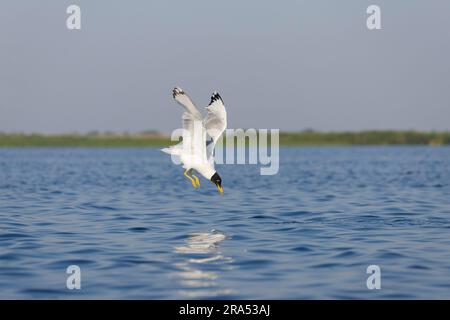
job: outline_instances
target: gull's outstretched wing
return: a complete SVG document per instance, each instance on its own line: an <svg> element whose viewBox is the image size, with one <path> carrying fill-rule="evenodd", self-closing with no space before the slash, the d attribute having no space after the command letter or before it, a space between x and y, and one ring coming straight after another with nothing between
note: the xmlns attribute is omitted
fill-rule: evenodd
<svg viewBox="0 0 450 320"><path fill-rule="evenodd" d="M176 86L173 90L173 96L176 101L185 108L187 112L193 116L193 118L200 120L202 119L202 115L186 93L180 88Z"/></svg>
<svg viewBox="0 0 450 320"><path fill-rule="evenodd" d="M205 154L204 137L203 138L204 130L202 123L202 115L186 93L179 87L175 87L173 90L173 96L176 101L184 107L186 111L182 114L182 124L185 131L183 135L183 141L176 147L180 148L180 153L183 147L183 152L187 152L192 155L197 154Z"/></svg>
<svg viewBox="0 0 450 320"><path fill-rule="evenodd" d="M203 122L206 130L207 136L206 147L207 145L207 156L208 160L213 160L212 157L215 145L222 134L226 128L227 124L227 115L226 110L221 97L218 92L214 92L211 97L211 102L206 108L208 113Z"/></svg>

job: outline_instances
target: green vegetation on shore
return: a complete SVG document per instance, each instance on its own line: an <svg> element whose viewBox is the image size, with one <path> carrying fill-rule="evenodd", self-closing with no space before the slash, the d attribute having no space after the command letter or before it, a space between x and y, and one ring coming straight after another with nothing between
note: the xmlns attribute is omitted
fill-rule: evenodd
<svg viewBox="0 0 450 320"><path fill-rule="evenodd" d="M280 133L280 144L287 145L450 145L450 132L429 132L407 131L385 131L371 131L349 132L317 132L313 131L291 132Z"/></svg>
<svg viewBox="0 0 450 320"><path fill-rule="evenodd" d="M316 145L450 145L450 132L428 132L406 131L372 131L350 132L326 132L303 131L299 132L280 132L280 144L293 146L298 145L307 145L311 146ZM170 137L166 135L155 133L123 134L108 133L82 134L45 135L41 134L16 134L0 133L0 147L158 147L170 145L174 143L170 141Z"/></svg>
<svg viewBox="0 0 450 320"><path fill-rule="evenodd" d="M170 140L167 136L155 133L156 134L117 134L113 133L99 134L67 134L55 135L33 134L8 134L0 133L0 147L153 147L164 146L170 144Z"/></svg>

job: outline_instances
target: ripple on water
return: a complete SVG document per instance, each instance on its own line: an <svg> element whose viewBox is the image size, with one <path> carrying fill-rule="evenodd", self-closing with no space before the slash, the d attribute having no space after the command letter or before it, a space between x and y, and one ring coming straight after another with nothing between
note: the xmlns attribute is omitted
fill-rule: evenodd
<svg viewBox="0 0 450 320"><path fill-rule="evenodd" d="M313 250L313 249L307 246L297 246L291 249L292 251L303 252L312 252Z"/></svg>
<svg viewBox="0 0 450 320"><path fill-rule="evenodd" d="M146 227L131 227L133 228L128 228L128 231L138 233L143 233L149 231L150 229Z"/></svg>

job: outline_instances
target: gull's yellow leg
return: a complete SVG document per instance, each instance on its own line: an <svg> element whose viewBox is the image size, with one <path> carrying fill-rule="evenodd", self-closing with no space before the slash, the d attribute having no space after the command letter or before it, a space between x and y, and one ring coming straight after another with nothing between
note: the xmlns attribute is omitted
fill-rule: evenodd
<svg viewBox="0 0 450 320"><path fill-rule="evenodd" d="M197 176L193 174L192 175L192 176L195 180L197 187L200 187L200 182Z"/></svg>
<svg viewBox="0 0 450 320"><path fill-rule="evenodd" d="M191 182L195 189L196 188L197 188L196 180L189 176L188 172L191 170L187 170L184 172L184 176L186 176Z"/></svg>

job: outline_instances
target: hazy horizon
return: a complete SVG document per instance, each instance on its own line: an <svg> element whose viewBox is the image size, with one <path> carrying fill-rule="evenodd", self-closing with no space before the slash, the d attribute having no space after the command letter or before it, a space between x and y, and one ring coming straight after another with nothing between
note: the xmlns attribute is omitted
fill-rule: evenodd
<svg viewBox="0 0 450 320"><path fill-rule="evenodd" d="M160 135L170 137L171 132L148 129L149 130L123 131L106 130L104 131L95 130L81 131L63 131L59 132L19 131L0 131L0 135L4 134L7 135L36 135L49 136L68 135L66 136L75 135L149 135ZM350 133L355 134L367 132L406 132L429 133L450 133L450 130L426 130L406 129L402 130L398 129L374 129L352 130L316 130L309 128L311 129L287 130L280 130L281 133L305 133L312 132L320 134L331 134ZM244 131L251 128L232 128L235 129L243 129Z"/></svg>
<svg viewBox="0 0 450 320"><path fill-rule="evenodd" d="M137 2L99 0L94 2L85 0L38 3L28 0L20 1L4 0L0 5L0 38L2 42L0 53L0 132L49 133L86 133L90 131L135 132L150 130L167 133L180 126L182 110L172 99L171 91L174 86L181 86L201 109L209 102L211 92L216 89L221 93L228 111L228 128L275 128L285 131L314 130L319 131L404 130L429 131L450 131L450 125L450 44L448 32L450 28L450 3L446 1L424 1L406 2L351 0L340 3L333 1L288 1L281 3L258 1ZM366 8L372 4L380 5L382 30L369 31L366 27ZM81 6L81 30L67 30L66 25L66 9L71 3Z"/></svg>

